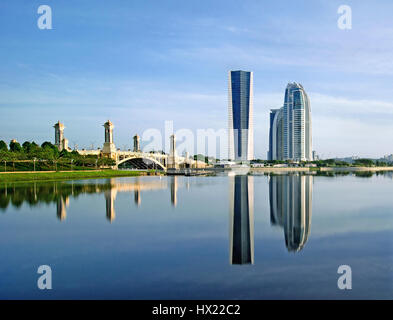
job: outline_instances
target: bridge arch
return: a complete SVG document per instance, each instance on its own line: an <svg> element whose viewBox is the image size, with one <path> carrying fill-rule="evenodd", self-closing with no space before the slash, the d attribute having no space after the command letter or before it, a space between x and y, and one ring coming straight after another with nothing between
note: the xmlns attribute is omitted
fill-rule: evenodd
<svg viewBox="0 0 393 320"><path fill-rule="evenodd" d="M130 157L120 160L117 164L117 168L121 170L122 167L127 168L127 167L135 169L151 169L166 170L165 166L164 166L158 161L152 158L146 157ZM127 164L128 166L124 165Z"/></svg>

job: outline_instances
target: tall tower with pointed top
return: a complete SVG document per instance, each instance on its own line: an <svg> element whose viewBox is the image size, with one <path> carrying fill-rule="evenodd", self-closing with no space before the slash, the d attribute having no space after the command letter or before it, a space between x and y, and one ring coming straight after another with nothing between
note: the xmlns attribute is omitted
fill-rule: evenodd
<svg viewBox="0 0 393 320"><path fill-rule="evenodd" d="M136 134L133 138L133 152L140 152L140 138L138 134Z"/></svg>
<svg viewBox="0 0 393 320"><path fill-rule="evenodd" d="M114 127L113 123L109 120L104 124L105 132L105 142L103 148L103 153L105 157L112 158L112 159L116 157L116 147L113 141L113 131Z"/></svg>
<svg viewBox="0 0 393 320"><path fill-rule="evenodd" d="M270 115L269 153L269 160L282 160L309 161L313 161L312 148L312 129L311 110L309 98L301 84L294 82L288 84L285 91L284 106L280 109L272 109Z"/></svg>
<svg viewBox="0 0 393 320"><path fill-rule="evenodd" d="M63 140L64 136L64 132L65 126L59 121L54 125L55 131L55 144L59 149L61 146L61 141Z"/></svg>
<svg viewBox="0 0 393 320"><path fill-rule="evenodd" d="M65 149L67 150L68 148L68 141L64 136L64 132L65 126L59 121L54 125L55 131L55 146L61 151Z"/></svg>
<svg viewBox="0 0 393 320"><path fill-rule="evenodd" d="M312 161L312 146L311 111L309 98L301 84L294 82L292 83L288 83L285 93L283 112L283 156L284 160L288 159L298 161Z"/></svg>
<svg viewBox="0 0 393 320"><path fill-rule="evenodd" d="M170 152L168 162L168 168L174 168L176 169L178 167L176 163L176 137L173 133L170 137Z"/></svg>

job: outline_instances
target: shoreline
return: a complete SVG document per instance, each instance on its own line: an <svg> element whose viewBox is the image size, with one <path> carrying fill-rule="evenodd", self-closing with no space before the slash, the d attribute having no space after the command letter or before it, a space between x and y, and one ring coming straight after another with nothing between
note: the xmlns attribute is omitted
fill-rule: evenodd
<svg viewBox="0 0 393 320"><path fill-rule="evenodd" d="M335 172L347 171L351 172L366 171L371 171L375 172L380 171L393 171L393 167L389 166L391 167L322 167L320 171L328 172L337 171Z"/></svg>
<svg viewBox="0 0 393 320"><path fill-rule="evenodd" d="M84 171L50 171L28 172L4 172L0 173L0 183L15 182L25 182L48 181L74 180L87 179L104 178L127 177L131 177L151 175L155 175L157 173L145 171L131 171L109 170L86 170Z"/></svg>
<svg viewBox="0 0 393 320"><path fill-rule="evenodd" d="M314 167L279 167L273 168L275 167L250 168L250 172L256 171L254 172L365 172L370 171L374 172L383 171L393 171L393 167L392 166L388 167L322 167L318 168Z"/></svg>
<svg viewBox="0 0 393 320"><path fill-rule="evenodd" d="M132 177L154 175L159 175L163 174L159 172L141 171L106 170L85 170L81 171L40 171L36 172L30 171L0 172L0 183L15 182L25 182L48 181L76 180L85 179L107 178L126 177ZM249 172L252 173L264 172L269 173L304 172L370 172L393 171L393 166L391 167L323 167L319 168L311 167L272 167L250 168ZM216 171L216 169L206 168L205 171ZM228 170L229 173L232 170Z"/></svg>

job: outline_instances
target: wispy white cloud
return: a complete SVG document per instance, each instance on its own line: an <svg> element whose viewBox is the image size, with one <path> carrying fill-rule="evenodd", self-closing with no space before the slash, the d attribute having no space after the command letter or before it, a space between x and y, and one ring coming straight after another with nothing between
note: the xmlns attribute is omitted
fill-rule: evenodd
<svg viewBox="0 0 393 320"><path fill-rule="evenodd" d="M392 142L393 130L393 104L387 101L352 99L344 97L337 97L324 94L309 92L311 104L313 125L313 147L318 153L327 158L331 157L356 155L368 157L379 157L383 155L393 153L393 146ZM257 130L262 130L262 126L268 123L267 109L281 107L283 103L283 93L256 93L255 109L261 109L256 112L255 118ZM267 149L267 132L265 132L263 138L265 141L263 148Z"/></svg>
<svg viewBox="0 0 393 320"><path fill-rule="evenodd" d="M312 68L319 71L325 71L341 73L343 72L370 75L393 75L393 62L391 50L373 49L366 50L363 48L356 49L354 48L342 50L334 46L328 47L314 47L310 46L301 50L291 50L287 47L279 48L261 44L235 45L224 44L215 46L186 47L169 49L165 57L166 60L186 59L198 61L203 61L209 64L216 63L223 66L239 65L246 66L252 70L265 68L267 66L274 66L280 69L287 67Z"/></svg>
<svg viewBox="0 0 393 320"><path fill-rule="evenodd" d="M137 81L107 80L71 79L54 77L44 82L24 87L25 94L20 95L20 88L13 90L0 88L0 97L1 101L0 118L6 117L11 120L2 126L0 134L8 139L16 137L20 140L29 140L33 138L28 135L42 131L39 136L43 139L52 139L51 123L58 120L66 122L68 138L72 141L77 141L80 146L87 145L92 141L100 141L102 137L101 123L110 118L116 125L116 142L121 146L125 144L129 145L133 134L151 128L164 129L164 120L174 120L175 130L185 128L193 130L212 128L216 130L227 127L227 93L205 88L204 90L179 87L175 90L169 85L158 83ZM313 144L316 151L326 157L354 155L371 156L376 157L393 152L391 140L393 133L393 105L390 101L354 99L315 92L309 92L313 119ZM283 92L263 92L256 89L254 98L255 142L256 157L265 158L268 147L269 109L282 107L283 101ZM17 120L21 112L31 121L36 123L35 127L21 134L21 128L16 128L12 123ZM44 111L37 114L37 108ZM4 106L13 106L11 110Z"/></svg>

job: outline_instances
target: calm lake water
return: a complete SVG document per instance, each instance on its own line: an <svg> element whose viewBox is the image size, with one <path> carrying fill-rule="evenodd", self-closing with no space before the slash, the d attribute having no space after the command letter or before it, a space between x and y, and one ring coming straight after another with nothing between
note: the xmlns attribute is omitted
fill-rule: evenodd
<svg viewBox="0 0 393 320"><path fill-rule="evenodd" d="M137 299L351 299L356 298L393 299L393 173L376 175L362 175L316 176L295 174L283 175L192 177L146 177L40 183L0 185L0 299L56 299L60 298ZM37 287L37 270L40 265L49 265L52 269L52 290L41 291ZM352 270L352 290L338 290L337 283L339 276L337 270L340 265L349 265Z"/></svg>

